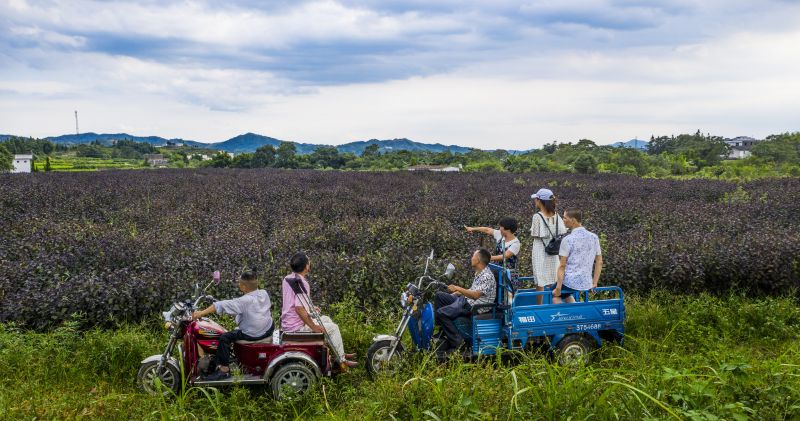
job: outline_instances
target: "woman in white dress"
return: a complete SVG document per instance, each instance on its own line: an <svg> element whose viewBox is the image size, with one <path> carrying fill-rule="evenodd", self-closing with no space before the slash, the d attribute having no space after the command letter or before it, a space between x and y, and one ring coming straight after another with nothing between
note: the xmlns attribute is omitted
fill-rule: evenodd
<svg viewBox="0 0 800 421"><path fill-rule="evenodd" d="M556 212L557 199L551 190L542 188L530 197L534 200L537 211L533 216L531 224L531 235L533 239L532 250L532 261L533 275L536 281L536 291L543 291L545 286L556 283L556 275L559 264L559 255L550 255L545 252L545 247L555 235L564 234L568 231L563 220ZM538 296L537 300L538 304L542 304L542 296Z"/></svg>

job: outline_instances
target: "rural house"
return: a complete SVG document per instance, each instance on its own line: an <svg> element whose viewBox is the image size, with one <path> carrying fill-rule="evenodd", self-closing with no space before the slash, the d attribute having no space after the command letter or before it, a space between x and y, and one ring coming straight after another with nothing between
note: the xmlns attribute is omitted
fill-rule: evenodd
<svg viewBox="0 0 800 421"><path fill-rule="evenodd" d="M730 139L725 139L724 142L728 145L732 147L740 147L748 149L760 141L751 137L745 136L740 136Z"/></svg>
<svg viewBox="0 0 800 421"><path fill-rule="evenodd" d="M740 159L747 158L753 154L748 150L743 147L739 146L732 146L729 153L727 157L729 159Z"/></svg>
<svg viewBox="0 0 800 421"><path fill-rule="evenodd" d="M145 159L148 164L155 167L165 166L168 164L168 160L161 154L145 154Z"/></svg>
<svg viewBox="0 0 800 421"><path fill-rule="evenodd" d="M757 143L761 141L747 136L739 136L731 139L725 139L724 142L730 147L730 151L727 157L729 159L741 159L746 158L752 155L750 149Z"/></svg>
<svg viewBox="0 0 800 421"><path fill-rule="evenodd" d="M10 171L13 173L31 173L32 168L33 156L32 154L24 154L20 155L14 155L13 160L13 169Z"/></svg>
<svg viewBox="0 0 800 421"><path fill-rule="evenodd" d="M200 154L194 153L196 154L187 155L188 160L189 159L194 159L203 161L207 161L212 159L209 155L205 154Z"/></svg>
<svg viewBox="0 0 800 421"><path fill-rule="evenodd" d="M458 172L462 170L462 165L458 163L458 166L448 165L418 165L412 166L407 169L410 171L422 171L445 172Z"/></svg>

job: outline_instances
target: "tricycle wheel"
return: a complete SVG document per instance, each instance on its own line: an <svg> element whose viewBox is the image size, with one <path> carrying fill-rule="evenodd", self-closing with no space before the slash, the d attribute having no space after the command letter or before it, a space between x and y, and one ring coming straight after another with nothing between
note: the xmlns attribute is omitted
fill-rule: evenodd
<svg viewBox="0 0 800 421"><path fill-rule="evenodd" d="M373 380L379 373L392 375L397 369L399 361L402 359L404 350L402 343L398 343L390 361L389 356L392 345L392 340L382 340L373 343L368 350L365 364L367 373Z"/></svg>
<svg viewBox="0 0 800 421"><path fill-rule="evenodd" d="M172 364L164 363L159 373L157 373L159 361L152 361L147 363L142 364L137 374L137 382L141 390L146 393L152 395L156 395L160 394L166 396L171 392L177 395L180 391L182 385L182 381L180 373Z"/></svg>
<svg viewBox="0 0 800 421"><path fill-rule="evenodd" d="M582 361L587 365L590 361L590 354L594 348L594 343L584 336L575 334L564 337L557 345L556 356L557 361L560 365L565 366L578 364Z"/></svg>
<svg viewBox="0 0 800 421"><path fill-rule="evenodd" d="M274 398L278 400L296 397L301 395L306 392L316 383L317 379L315 374L306 364L298 362L293 362L281 366L273 375L270 381L270 386Z"/></svg>

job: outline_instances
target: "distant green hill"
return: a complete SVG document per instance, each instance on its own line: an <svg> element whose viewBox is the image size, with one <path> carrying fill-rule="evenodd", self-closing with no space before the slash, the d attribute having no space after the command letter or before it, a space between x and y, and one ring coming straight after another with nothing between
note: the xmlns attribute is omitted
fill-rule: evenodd
<svg viewBox="0 0 800 421"><path fill-rule="evenodd" d="M471 148L452 145L446 146L438 143L434 144L429 144L417 142L404 138L400 139L384 140L372 139L365 141L357 141L341 145L336 148L341 152L348 152L360 155L366 147L374 144L379 146L380 152L384 152L400 150L438 152L450 152L458 154L470 152Z"/></svg>
<svg viewBox="0 0 800 421"><path fill-rule="evenodd" d="M167 139L156 136L136 136L125 133L109 134L100 134L89 132L88 133L64 135L46 138L52 142L59 144L77 144L90 143L96 141L106 144L110 144L116 140L129 140L151 144L155 146L162 146L168 143L183 144L190 146L207 147L205 143L181 139Z"/></svg>
<svg viewBox="0 0 800 421"><path fill-rule="evenodd" d="M618 147L631 148L640 150L645 151L648 149L649 141L637 139L632 139L626 142L622 142L622 141L611 144L610 146L614 147Z"/></svg>
<svg viewBox="0 0 800 421"><path fill-rule="evenodd" d="M253 152L261 146L270 145L276 148L285 141L253 133L246 133L232 138L222 142L213 143L206 146L216 149L234 153ZM293 142L295 145L297 153L302 154L307 154L312 152L317 148L324 145L319 145Z"/></svg>
<svg viewBox="0 0 800 421"><path fill-rule="evenodd" d="M157 136L136 136L125 133L109 134L100 134L90 132L77 135L71 134L46 138L55 143L69 145L89 143L98 141L104 144L110 144L117 140L129 140L146 143L158 146L173 144L215 149L235 153L253 152L261 146L270 145L276 148L285 141L267 136L251 133L246 133L221 142L206 143L177 138L169 139ZM373 144L378 146L380 152L398 151L402 150L419 152L424 151L437 153L449 151L456 154L469 152L471 148L454 145L431 144L413 141L405 138L385 140L373 139L348 143L337 146L337 150L342 153L362 154L365 148ZM298 154L307 154L324 145L293 142ZM0 135L0 140L4 140Z"/></svg>

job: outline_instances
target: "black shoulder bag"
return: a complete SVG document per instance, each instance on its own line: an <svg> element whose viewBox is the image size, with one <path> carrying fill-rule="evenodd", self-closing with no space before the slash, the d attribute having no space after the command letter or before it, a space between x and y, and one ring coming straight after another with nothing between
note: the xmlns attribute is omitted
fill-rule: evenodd
<svg viewBox="0 0 800 421"><path fill-rule="evenodd" d="M542 221L552 237L549 243L545 244L543 239L540 238L544 246L546 254L551 255L558 255L560 250L560 246L563 238L567 235L567 233L561 234L559 236L558 223L559 216L556 214L555 224L556 232L554 236L553 233L544 217L541 213L537 213L541 216Z"/></svg>

